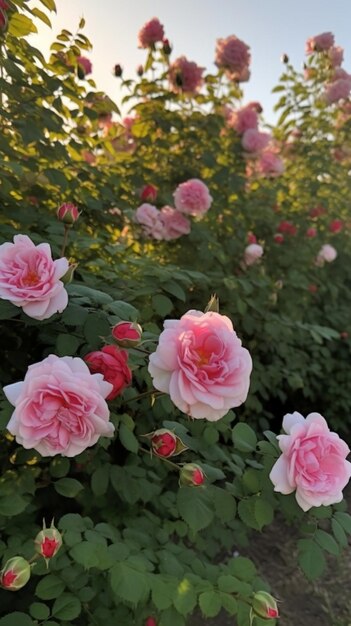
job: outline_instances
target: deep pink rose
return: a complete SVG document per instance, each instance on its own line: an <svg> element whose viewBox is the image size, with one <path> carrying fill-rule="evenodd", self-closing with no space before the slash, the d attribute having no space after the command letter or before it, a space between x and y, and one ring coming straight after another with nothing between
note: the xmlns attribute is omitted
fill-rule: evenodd
<svg viewBox="0 0 351 626"><path fill-rule="evenodd" d="M132 376L131 372L127 364L128 360L128 353L114 345L104 346L100 351L96 351L86 354L84 359L92 373L97 373L102 374L104 380L111 384L112 388L106 399L111 400L120 395L126 386L130 384Z"/></svg>
<svg viewBox="0 0 351 626"><path fill-rule="evenodd" d="M256 243L253 243L248 245L245 249L244 256L244 261L246 266L250 266L256 263L262 256L264 252L264 250L262 246Z"/></svg>
<svg viewBox="0 0 351 626"><path fill-rule="evenodd" d="M0 298L9 301L16 306L21 307L28 316L38 320L43 320L49 318L57 312L61 312L66 308L68 301L68 296L61 279L66 273L70 265L65 257L54 261L52 260L50 244L46 243L35 245L27 235L15 235L13 243L6 242L0 246Z"/></svg>
<svg viewBox="0 0 351 626"><path fill-rule="evenodd" d="M246 399L248 392L252 362L250 354L242 345L234 330L229 318L214 312L203 313L192 309L179 320L166 320L156 350L150 357L148 369L153 379L154 386L159 390L169 394L172 401L181 411L194 418L216 421L223 417L232 408L241 405Z"/></svg>
<svg viewBox="0 0 351 626"><path fill-rule="evenodd" d="M91 61L87 58L83 56L79 56L77 59L78 67L78 74L79 78L83 79L87 75L91 73L92 71L92 65Z"/></svg>
<svg viewBox="0 0 351 626"><path fill-rule="evenodd" d="M334 233L338 233L342 231L344 227L344 223L342 220L338 219L335 219L330 222L329 227L328 227L330 232Z"/></svg>
<svg viewBox="0 0 351 626"><path fill-rule="evenodd" d="M153 202L156 200L158 193L157 187L151 184L146 184L148 185L144 185L140 193L140 199L144 202L148 203Z"/></svg>
<svg viewBox="0 0 351 626"><path fill-rule="evenodd" d="M213 200L206 185L200 179L191 179L181 184L179 184L173 195L176 209L183 213L194 216L200 216L205 214L209 209Z"/></svg>
<svg viewBox="0 0 351 626"><path fill-rule="evenodd" d="M266 150L266 151L262 153L259 160L258 167L260 173L265 176L271 177L275 177L281 175L284 171L284 164L282 160L275 152L270 150Z"/></svg>
<svg viewBox="0 0 351 626"><path fill-rule="evenodd" d="M346 78L341 78L330 83L325 86L324 99L328 105L330 105L342 99L346 99L349 97L351 89L351 77Z"/></svg>
<svg viewBox="0 0 351 626"><path fill-rule="evenodd" d="M140 325L135 322L125 321L121 321L115 325L112 329L111 333L114 339L119 346L129 348L136 346L140 343L142 335L142 329Z"/></svg>
<svg viewBox="0 0 351 626"><path fill-rule="evenodd" d="M251 59L249 46L239 39L234 34L226 38L218 39L216 44L215 63L219 68L227 71L232 79L240 82L248 80L249 76L249 67Z"/></svg>
<svg viewBox="0 0 351 626"><path fill-rule="evenodd" d="M188 61L184 55L175 60L171 65L169 71L169 79L174 91L191 94L195 94L201 87L203 83L203 79L202 75L205 68L200 67L194 62Z"/></svg>
<svg viewBox="0 0 351 626"><path fill-rule="evenodd" d="M164 27L156 17L155 17L150 20L146 22L139 32L138 37L139 47L144 48L148 48L153 46L157 42L161 42L164 37Z"/></svg>
<svg viewBox="0 0 351 626"><path fill-rule="evenodd" d="M274 490L281 493L286 494L296 491L296 501L305 512L312 507L325 506L340 502L343 497L342 491L348 482L351 475L351 463L345 460L350 451L347 445L337 434L330 431L326 421L319 413L310 413L306 419L298 412L285 415L283 422L283 428L286 434L282 434L277 437L282 454L273 466L270 475L270 479L274 485Z"/></svg>
<svg viewBox="0 0 351 626"><path fill-rule="evenodd" d="M163 240L165 237L165 231L163 222L161 218L161 214L159 210L154 206L148 203L144 203L136 209L135 217L135 221L141 225L144 233L147 237L151 237L158 240Z"/></svg>
<svg viewBox="0 0 351 626"><path fill-rule="evenodd" d="M191 227L189 220L180 212L174 208L169 206L166 206L161 209L161 220L163 224L164 230L164 234L163 238L167 241L171 240L176 239L182 236L190 233Z"/></svg>
<svg viewBox="0 0 351 626"><path fill-rule="evenodd" d="M305 50L306 54L311 54L315 52L320 52L329 50L334 44L334 35L330 32L326 32L319 35L310 38L306 41Z"/></svg>
<svg viewBox="0 0 351 626"><path fill-rule="evenodd" d="M27 449L34 449L44 456L53 456L57 454L70 457L75 456L96 443L100 436L112 436L115 428L109 420L109 410L105 400L112 387L100 374L92 375L83 360L78 358L50 355L41 362L30 366L23 381L5 386L4 393L15 409L7 426L8 430L16 437L16 441Z"/></svg>
<svg viewBox="0 0 351 626"><path fill-rule="evenodd" d="M260 152L265 149L268 145L271 139L271 135L265 132L261 132L254 128L249 128L243 134L241 143L244 149L248 152L252 153L256 153Z"/></svg>
<svg viewBox="0 0 351 626"><path fill-rule="evenodd" d="M236 130L238 134L242 134L249 129L258 129L258 115L257 111L252 105L247 105L239 109L233 111L228 120L228 125Z"/></svg>

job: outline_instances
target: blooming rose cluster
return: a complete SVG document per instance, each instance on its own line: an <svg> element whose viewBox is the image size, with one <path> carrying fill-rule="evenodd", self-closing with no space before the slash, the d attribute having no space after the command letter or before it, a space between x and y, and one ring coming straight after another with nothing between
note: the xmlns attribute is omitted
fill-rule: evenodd
<svg viewBox="0 0 351 626"><path fill-rule="evenodd" d="M319 35L314 36L307 39L305 46L305 51L307 55L313 54L315 52L320 52L327 51L334 46L334 35L330 32L326 32Z"/></svg>
<svg viewBox="0 0 351 626"><path fill-rule="evenodd" d="M144 203L138 207L135 213L135 221L142 226L143 231L146 236L158 240L170 241L190 233L191 226L187 215L198 217L203 216L209 209L212 202L212 198L207 187L201 180L195 179L191 179L178 186L173 195L174 198L175 208L167 205L158 210L154 205L148 203Z"/></svg>
<svg viewBox="0 0 351 626"><path fill-rule="evenodd" d="M196 419L219 420L232 408L241 405L246 399L248 393L252 363L250 354L242 345L234 330L229 318L212 311L204 313L194 310L190 310L178 320L166 320L155 352L150 356L149 369L155 388L168 394L175 405L186 414Z"/></svg>
<svg viewBox="0 0 351 626"><path fill-rule="evenodd" d="M332 71L329 80L325 85L323 98L327 105L330 105L349 98L351 91L351 75L341 67L343 60L343 48L334 45L334 36L331 32L327 32L308 39L306 43L306 54L310 55L315 52L327 54L330 68ZM304 74L306 79L314 78L316 71L314 67L307 67Z"/></svg>
<svg viewBox="0 0 351 626"><path fill-rule="evenodd" d="M47 319L56 313L61 312L65 309L68 303L68 295L61 280L70 267L66 258L62 258L55 261L52 258L50 244L42 243L36 246L27 235L14 235L13 243L7 242L0 246L0 298L9 301L16 306L22 308L24 313L30 317L39 320Z"/></svg>
<svg viewBox="0 0 351 626"><path fill-rule="evenodd" d="M329 430L326 420L318 413L310 413L306 419L298 412L285 415L283 422L283 428L286 434L282 434L277 437L282 454L273 466L270 475L275 491L285 494L289 494L295 491L295 496L298 504L305 512L312 507L325 506L340 502L343 497L342 491L347 484L351 476L351 463L345 460L350 451L346 443L335 433Z"/></svg>
<svg viewBox="0 0 351 626"><path fill-rule="evenodd" d="M238 82L245 82L249 79L250 75L249 65L251 60L250 49L248 45L234 35L224 38L217 39L215 55L215 63L219 69L223 69L231 80Z"/></svg>
<svg viewBox="0 0 351 626"><path fill-rule="evenodd" d="M176 92L180 92L190 94L196 94L203 84L203 74L204 68L199 67L195 62L188 61L184 55L175 60L171 65L169 69L169 79L173 89Z"/></svg>

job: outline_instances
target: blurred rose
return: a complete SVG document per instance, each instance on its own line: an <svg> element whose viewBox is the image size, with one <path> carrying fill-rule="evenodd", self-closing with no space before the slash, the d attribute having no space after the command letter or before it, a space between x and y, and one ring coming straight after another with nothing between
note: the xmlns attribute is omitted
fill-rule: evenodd
<svg viewBox="0 0 351 626"><path fill-rule="evenodd" d="M326 32L319 35L310 38L306 41L305 50L306 54L311 54L314 52L328 51L327 50L334 46L334 35L330 32Z"/></svg>
<svg viewBox="0 0 351 626"><path fill-rule="evenodd" d="M194 62L188 61L184 55L175 60L171 65L169 69L169 79L173 89L177 92L182 92L191 94L195 94L199 90L203 83L203 79L202 75L205 68L200 67Z"/></svg>
<svg viewBox="0 0 351 626"><path fill-rule="evenodd" d="M191 179L178 185L173 195L176 209L183 213L194 216L203 216L209 209L213 200L205 183L198 179Z"/></svg>
<svg viewBox="0 0 351 626"><path fill-rule="evenodd" d="M144 48L149 48L153 46L157 42L162 42L164 35L164 27L160 22L158 18L155 17L150 20L146 22L139 32L138 37L139 47Z"/></svg>

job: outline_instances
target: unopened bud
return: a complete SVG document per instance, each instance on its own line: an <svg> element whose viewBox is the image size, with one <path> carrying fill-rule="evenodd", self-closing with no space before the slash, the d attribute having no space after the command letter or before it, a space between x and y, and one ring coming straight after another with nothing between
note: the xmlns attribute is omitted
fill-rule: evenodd
<svg viewBox="0 0 351 626"><path fill-rule="evenodd" d="M155 201L157 197L158 190L155 186L151 184L146 184L142 189L140 193L140 199L144 202L148 202L150 203Z"/></svg>
<svg viewBox="0 0 351 626"><path fill-rule="evenodd" d="M144 73L144 69L142 65L139 65L136 70L137 75L140 77L142 77Z"/></svg>
<svg viewBox="0 0 351 626"><path fill-rule="evenodd" d="M156 622L155 618L154 618L150 616L146 619L145 624L144 626L157 626L157 622Z"/></svg>
<svg viewBox="0 0 351 626"><path fill-rule="evenodd" d="M6 562L0 573L0 584L2 588L11 591L16 591L24 587L29 580L31 573L31 568L29 562L21 556L15 556Z"/></svg>
<svg viewBox="0 0 351 626"><path fill-rule="evenodd" d="M60 280L65 284L69 284L72 282L76 268L78 267L78 263L74 263L70 265L69 266L67 272L62 276Z"/></svg>
<svg viewBox="0 0 351 626"><path fill-rule="evenodd" d="M134 322L125 321L121 321L115 325L112 329L112 335L114 339L118 346L126 348L131 348L138 345L140 343L142 334L142 328L138 323Z"/></svg>
<svg viewBox="0 0 351 626"><path fill-rule="evenodd" d="M57 554L62 544L62 537L60 533L54 525L52 520L50 528L46 528L45 521L44 519L43 524L43 528L37 535L34 541L35 549L39 554L45 558L46 562Z"/></svg>
<svg viewBox="0 0 351 626"><path fill-rule="evenodd" d="M79 219L80 213L77 206L71 203L64 203L59 207L57 211L57 215L58 219L67 225L71 226Z"/></svg>
<svg viewBox="0 0 351 626"><path fill-rule="evenodd" d="M259 591L254 594L252 602L252 611L254 615L263 619L267 620L277 618L279 617L279 614L276 599L267 592L263 591Z"/></svg>
<svg viewBox="0 0 351 626"><path fill-rule="evenodd" d="M114 67L114 76L117 77L121 77L123 73L123 69L121 65L120 64L116 64Z"/></svg>
<svg viewBox="0 0 351 626"><path fill-rule="evenodd" d="M172 51L172 48L168 39L164 38L162 44L163 42L163 51L166 55L170 55Z"/></svg>
<svg viewBox="0 0 351 626"><path fill-rule="evenodd" d="M214 312L219 313L219 299L216 294L213 294L210 299L206 307L204 312L206 313L211 311Z"/></svg>
<svg viewBox="0 0 351 626"><path fill-rule="evenodd" d="M188 448L178 436L174 432L167 429L162 428L155 431L144 436L150 439L151 443L152 452L158 456L165 458L177 455L179 454Z"/></svg>
<svg viewBox="0 0 351 626"><path fill-rule="evenodd" d="M281 58L281 62L285 64L289 63L289 58L287 54L285 53L283 54L282 54Z"/></svg>
<svg viewBox="0 0 351 626"><path fill-rule="evenodd" d="M183 466L180 471L180 476L179 481L180 485L187 486L199 486L203 484L205 480L205 475L201 467L194 463L188 463Z"/></svg>

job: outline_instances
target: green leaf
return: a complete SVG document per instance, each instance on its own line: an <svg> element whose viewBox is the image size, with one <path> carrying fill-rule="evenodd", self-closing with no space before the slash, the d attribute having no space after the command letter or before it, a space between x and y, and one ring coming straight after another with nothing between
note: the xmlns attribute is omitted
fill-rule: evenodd
<svg viewBox="0 0 351 626"><path fill-rule="evenodd" d="M197 602L197 595L191 583L187 578L183 578L178 585L175 593L173 597L173 601L174 605L178 612L182 615L186 615L192 612Z"/></svg>
<svg viewBox="0 0 351 626"><path fill-rule="evenodd" d="M57 598L61 595L65 587L65 583L57 576L53 574L49 574L41 579L37 585L35 593L37 597L44 600L48 600L52 599Z"/></svg>
<svg viewBox="0 0 351 626"><path fill-rule="evenodd" d="M9 23L8 33L14 37L23 37L28 35L31 33L36 33L38 32L36 27L32 20L28 17L22 14L16 12L13 13Z"/></svg>
<svg viewBox="0 0 351 626"><path fill-rule="evenodd" d="M111 586L115 595L122 600L129 602L135 606L141 601L146 602L150 589L149 581L146 573L127 561L117 563L111 570Z"/></svg>
<svg viewBox="0 0 351 626"><path fill-rule="evenodd" d="M172 593L173 585L170 585L165 582L161 575L154 575L151 579L151 588L152 600L158 610L164 610L168 608L172 605Z"/></svg>
<svg viewBox="0 0 351 626"><path fill-rule="evenodd" d="M333 518L331 523L332 525L332 530L336 540L342 548L346 548L348 544L348 542L346 534L344 529L341 525L337 519Z"/></svg>
<svg viewBox="0 0 351 626"><path fill-rule="evenodd" d="M214 617L218 614L221 609L221 601L220 596L217 591L206 591L200 594L199 599L199 604L202 614L206 617Z"/></svg>
<svg viewBox="0 0 351 626"><path fill-rule="evenodd" d="M108 464L105 464L100 467L96 469L92 475L91 482L91 487L93 492L95 496L100 496L105 494L107 490L109 481L109 475L110 469Z"/></svg>
<svg viewBox="0 0 351 626"><path fill-rule="evenodd" d="M12 494L14 495L8 496L0 497L0 514L7 517L11 517L17 515L21 513L25 510L29 503L21 496L17 494Z"/></svg>
<svg viewBox="0 0 351 626"><path fill-rule="evenodd" d="M346 532L346 533L351 534L351 517L348 513L342 512L338 512L334 513L334 518L342 527Z"/></svg>
<svg viewBox="0 0 351 626"><path fill-rule="evenodd" d="M226 611L228 613L231 615L235 615L237 612L237 602L235 598L231 595L227 593L221 592L219 593L220 597L221 603L223 607Z"/></svg>
<svg viewBox="0 0 351 626"><path fill-rule="evenodd" d="M80 344L82 340L75 336L70 334L58 334L56 341L56 345L55 352L57 352L58 356L71 356L75 355Z"/></svg>
<svg viewBox="0 0 351 626"><path fill-rule="evenodd" d="M44 23L51 28L52 27L51 22L47 15L42 11L36 7L35 7L31 9L31 13L36 17L42 21Z"/></svg>
<svg viewBox="0 0 351 626"><path fill-rule="evenodd" d="M83 485L79 481L75 479L65 477L55 482L54 485L56 492L63 496L68 498L72 498L76 497L79 492L83 489Z"/></svg>
<svg viewBox="0 0 351 626"><path fill-rule="evenodd" d="M216 514L223 522L230 522L235 519L236 511L236 501L234 497L229 493L223 489L216 487L212 486L211 491L214 497L214 506Z"/></svg>
<svg viewBox="0 0 351 626"><path fill-rule="evenodd" d="M132 321L136 321L139 315L138 310L132 305L126 302L120 300L116 300L108 304L107 309L116 315L122 320Z"/></svg>
<svg viewBox="0 0 351 626"><path fill-rule="evenodd" d="M29 610L30 613L32 617L38 620L45 620L49 617L50 613L50 610L48 606L42 603L35 602L30 605Z"/></svg>
<svg viewBox="0 0 351 626"><path fill-rule="evenodd" d="M85 297L88 299L90 304L104 305L109 303L113 301L111 296L99 290L91 288L85 285L75 283L73 284L67 285L67 290L70 296L74 296Z"/></svg>
<svg viewBox="0 0 351 626"><path fill-rule="evenodd" d="M299 549L298 560L299 564L306 576L310 580L314 580L322 574L326 566L326 562L323 551L313 540L307 540L302 541L299 542Z"/></svg>
<svg viewBox="0 0 351 626"><path fill-rule="evenodd" d="M11 303L5 300L0 299L0 320L3 320L10 319L20 314L21 310L21 308L17 307Z"/></svg>
<svg viewBox="0 0 351 626"><path fill-rule="evenodd" d="M254 511L255 518L260 531L264 526L269 524L273 521L274 515L274 511L271 505L267 501L260 497L257 497L255 504Z"/></svg>
<svg viewBox="0 0 351 626"><path fill-rule="evenodd" d="M0 626L35 626L35 624L31 618L26 614L19 612L15 611L8 614L0 619Z"/></svg>
<svg viewBox="0 0 351 626"><path fill-rule="evenodd" d="M84 541L73 546L70 551L70 555L75 562L81 564L85 569L89 569L93 567L98 567L99 563L99 553L101 546L97 544L92 543L88 541Z"/></svg>
<svg viewBox="0 0 351 626"><path fill-rule="evenodd" d="M56 7L55 0L40 0L40 1L47 9L56 13Z"/></svg>
<svg viewBox="0 0 351 626"><path fill-rule="evenodd" d="M220 591L227 593L240 593L241 586L242 584L240 580L233 576L229 575L221 575L218 579L218 587Z"/></svg>
<svg viewBox="0 0 351 626"><path fill-rule="evenodd" d="M131 452L137 453L139 448L139 443L133 432L122 422L119 427L119 438L124 448L125 448Z"/></svg>
<svg viewBox="0 0 351 626"><path fill-rule="evenodd" d="M214 517L213 505L207 490L200 487L189 487L186 486L179 488L177 496L177 506L180 515L192 530L196 532L208 526L212 521Z"/></svg>
<svg viewBox="0 0 351 626"><path fill-rule="evenodd" d="M87 341L91 349L95 350L99 348L106 337L110 336L111 328L110 323L105 315L97 313L91 313L88 317L84 325L84 334Z"/></svg>
<svg viewBox="0 0 351 626"><path fill-rule="evenodd" d="M52 615L57 618L63 621L70 621L76 618L80 615L81 611L81 602L77 597L72 594L64 593L60 597L56 599L52 608Z"/></svg>
<svg viewBox="0 0 351 626"><path fill-rule="evenodd" d="M241 422L235 425L232 431L232 437L235 448L243 452L247 452L255 450L257 442L257 438L255 433L253 429L245 423Z"/></svg>
<svg viewBox="0 0 351 626"><path fill-rule="evenodd" d="M57 456L50 462L50 474L55 478L61 478L67 475L70 469L70 462L68 458L64 457Z"/></svg>
<svg viewBox="0 0 351 626"><path fill-rule="evenodd" d="M163 612L162 612L159 626L185 626L185 621L183 617L172 607L170 607L170 608Z"/></svg>
<svg viewBox="0 0 351 626"><path fill-rule="evenodd" d="M173 303L168 297L161 294L157 294L152 297L152 303L153 307L157 314L163 317L164 317L170 313L173 309Z"/></svg>
<svg viewBox="0 0 351 626"><path fill-rule="evenodd" d="M246 557L239 556L233 558L230 562L229 567L231 575L232 574L239 579L246 582L251 582L256 574L256 568L254 564L250 559Z"/></svg>
<svg viewBox="0 0 351 626"><path fill-rule="evenodd" d="M335 540L332 535L321 529L317 529L314 536L315 541L326 551L336 556L338 556L340 552L339 546Z"/></svg>

